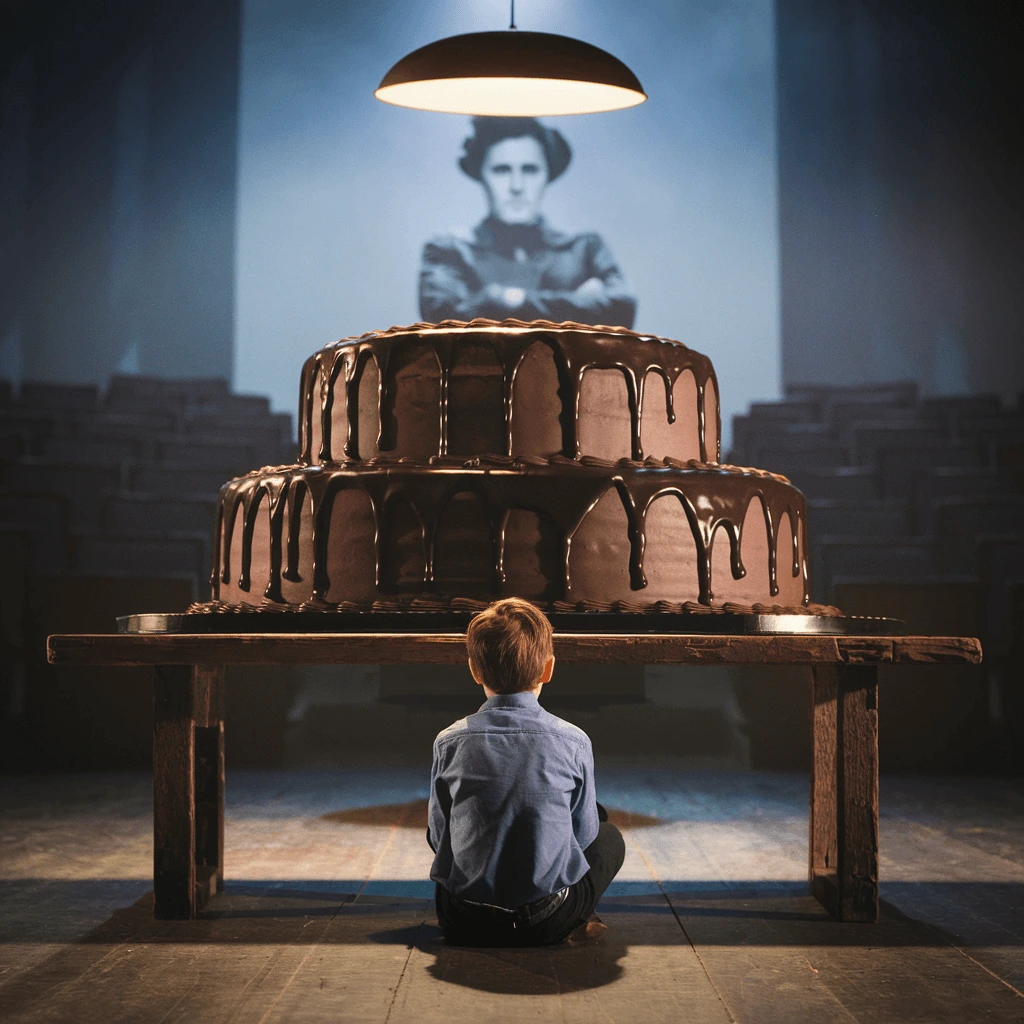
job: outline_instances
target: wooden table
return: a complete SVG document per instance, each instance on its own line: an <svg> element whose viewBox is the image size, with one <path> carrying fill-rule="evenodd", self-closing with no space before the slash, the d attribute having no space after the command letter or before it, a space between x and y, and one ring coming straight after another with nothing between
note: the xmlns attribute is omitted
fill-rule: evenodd
<svg viewBox="0 0 1024 1024"><path fill-rule="evenodd" d="M154 666L154 879L155 917L163 919L192 918L223 885L224 817L224 667L229 664L460 664L466 657L464 634L129 634L55 635L48 638L48 660L55 665ZM555 655L564 662L702 665L800 664L812 667L813 766L810 785L809 876L811 892L837 920L874 922L878 916L878 817L877 666L894 663L980 663L982 647L977 639L952 637L833 636L796 634L762 636L651 634L605 635L555 633Z"/></svg>

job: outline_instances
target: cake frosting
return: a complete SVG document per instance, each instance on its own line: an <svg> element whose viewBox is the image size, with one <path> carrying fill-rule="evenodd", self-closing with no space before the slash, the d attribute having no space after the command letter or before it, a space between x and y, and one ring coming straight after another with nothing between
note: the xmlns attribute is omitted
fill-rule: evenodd
<svg viewBox="0 0 1024 1024"><path fill-rule="evenodd" d="M616 328L595 328L567 323L474 320L391 329L333 343L308 359L303 367L300 394L300 462L310 464L371 459L379 455L426 460L433 456L475 456L486 454L644 459L646 455L718 462L720 421L716 379L710 359L677 342Z"/></svg>
<svg viewBox="0 0 1024 1024"><path fill-rule="evenodd" d="M478 606L501 596L518 595L551 609L701 610L778 608L812 610L808 599L805 497L781 475L719 463L720 421L717 383L710 360L679 342L616 328L563 323L476 320L394 328L332 343L306 361L301 376L298 459L294 465L261 469L225 484L219 500L213 581L214 607L235 610L353 609Z"/></svg>

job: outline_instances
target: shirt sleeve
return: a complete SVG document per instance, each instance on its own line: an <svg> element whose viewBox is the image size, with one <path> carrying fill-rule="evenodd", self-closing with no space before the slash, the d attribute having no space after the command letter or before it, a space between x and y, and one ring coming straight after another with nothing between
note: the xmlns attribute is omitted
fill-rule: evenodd
<svg viewBox="0 0 1024 1024"><path fill-rule="evenodd" d="M567 320L593 324L605 324L632 328L635 318L637 304L611 251L598 235L588 235L585 240L583 259L583 280L578 288L566 291L556 290L539 290L528 297L532 313L557 322Z"/></svg>
<svg viewBox="0 0 1024 1024"><path fill-rule="evenodd" d="M599 828L594 771L593 752L589 737L581 747L577 758L578 774L577 784L572 796L571 807L573 830L576 839L581 849L585 850L598 836Z"/></svg>
<svg viewBox="0 0 1024 1024"><path fill-rule="evenodd" d="M479 316L494 316L501 313L483 294L481 282L464 257L458 243L454 239L440 238L426 244L422 253L419 287L420 314L424 321L434 323L447 319L470 320Z"/></svg>
<svg viewBox="0 0 1024 1024"><path fill-rule="evenodd" d="M433 755L428 806L428 817L427 840L432 850L436 853L447 825L451 807L451 799L447 784L442 773L443 752L435 741Z"/></svg>

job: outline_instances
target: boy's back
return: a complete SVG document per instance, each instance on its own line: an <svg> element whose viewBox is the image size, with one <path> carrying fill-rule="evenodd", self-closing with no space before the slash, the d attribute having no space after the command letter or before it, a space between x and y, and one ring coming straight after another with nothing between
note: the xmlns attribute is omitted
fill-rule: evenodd
<svg viewBox="0 0 1024 1024"><path fill-rule="evenodd" d="M543 710L537 699L554 672L553 636L549 621L536 607L514 597L496 602L471 620L466 634L469 670L488 698L478 711L440 733L434 745L427 837L436 854L432 868L438 921L448 942L494 946L559 943L586 920L623 862L625 851L621 833L605 819L596 801L591 742L583 731Z"/></svg>
<svg viewBox="0 0 1024 1024"><path fill-rule="evenodd" d="M578 882L589 868L583 851L596 839L599 830L591 743L585 732L545 711L531 691L491 696L478 711L443 731L435 740L431 784L429 824L431 844L437 852L430 876L454 895L474 902L516 908Z"/></svg>

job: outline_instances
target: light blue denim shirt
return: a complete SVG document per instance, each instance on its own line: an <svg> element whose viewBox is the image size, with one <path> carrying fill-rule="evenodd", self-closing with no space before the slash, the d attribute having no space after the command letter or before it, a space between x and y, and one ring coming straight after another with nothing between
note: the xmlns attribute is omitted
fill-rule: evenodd
<svg viewBox="0 0 1024 1024"><path fill-rule="evenodd" d="M583 850L597 838L599 828L591 741L584 731L544 710L531 692L492 696L476 712L442 731L434 742L429 807L429 833L435 856L430 877L455 895L473 901L514 908L555 892L580 880L589 869Z"/></svg>

